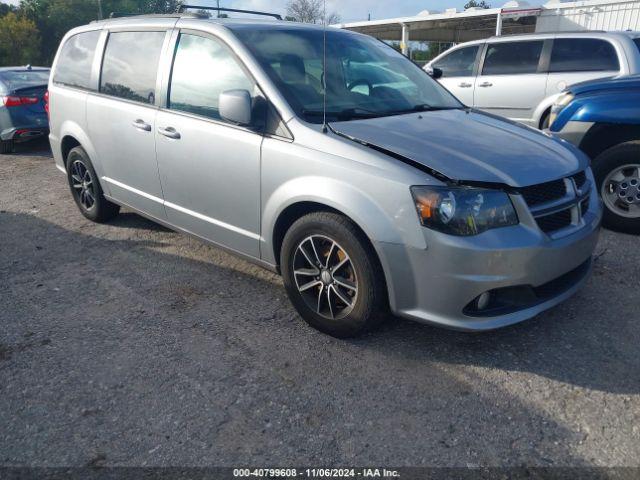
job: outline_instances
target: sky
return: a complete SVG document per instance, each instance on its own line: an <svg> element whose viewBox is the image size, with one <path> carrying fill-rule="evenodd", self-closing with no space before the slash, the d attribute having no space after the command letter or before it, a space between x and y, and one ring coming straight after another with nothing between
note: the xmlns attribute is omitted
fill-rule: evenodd
<svg viewBox="0 0 640 480"><path fill-rule="evenodd" d="M336 12L340 15L343 22L366 20L369 13L372 19L380 19L414 15L423 10L432 10L442 11L447 8L455 7L461 10L467 0L395 0L391 2L385 2L378 0L327 0L327 12ZM221 7L268 11L284 14L288 0L220 0ZM215 0L191 0L187 3L215 6ZM0 0L5 3L18 4L20 0ZM500 7L506 0L489 2Z"/></svg>

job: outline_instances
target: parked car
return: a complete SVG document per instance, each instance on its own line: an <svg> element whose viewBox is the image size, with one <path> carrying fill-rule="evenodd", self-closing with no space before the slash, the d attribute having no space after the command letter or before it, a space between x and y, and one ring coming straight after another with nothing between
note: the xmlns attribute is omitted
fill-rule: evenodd
<svg viewBox="0 0 640 480"><path fill-rule="evenodd" d="M48 134L48 120L45 108L45 95L49 78L50 69L27 66L25 67L0 67L0 154L12 153L15 143L31 140Z"/></svg>
<svg viewBox="0 0 640 480"><path fill-rule="evenodd" d="M584 81L617 75L640 73L640 32L589 32L580 33L555 33L505 36L460 44L437 57L424 68L431 73L434 67L442 72L440 83L467 105L539 128L548 128L550 109L557 97L570 85Z"/></svg>
<svg viewBox="0 0 640 480"><path fill-rule="evenodd" d="M613 229L631 233L640 233L640 74L586 82L571 86L557 101L552 110L552 119L551 132L579 147L591 158L597 187L605 204L603 225Z"/></svg>
<svg viewBox="0 0 640 480"><path fill-rule="evenodd" d="M516 123L469 110L409 60L384 43L354 32L286 22L204 19L196 16L117 18L74 29L64 37L55 61L50 85L51 143L57 167L66 174L74 200L84 216L97 222L108 221L123 205L175 230L187 232L282 274L288 296L304 320L321 331L340 337L355 335L375 325L389 308L398 316L464 330L487 330L525 320L567 299L586 281L598 236L601 210L587 156L574 147Z"/></svg>

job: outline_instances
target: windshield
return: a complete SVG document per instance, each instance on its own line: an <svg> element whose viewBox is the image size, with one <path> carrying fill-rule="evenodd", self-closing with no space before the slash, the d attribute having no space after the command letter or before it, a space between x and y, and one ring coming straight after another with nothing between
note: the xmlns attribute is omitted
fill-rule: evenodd
<svg viewBox="0 0 640 480"><path fill-rule="evenodd" d="M39 86L48 84L49 76L49 70L36 70L38 71L30 70L16 70L14 71L8 71L0 72L0 81L4 83L10 91L11 90Z"/></svg>
<svg viewBox="0 0 640 480"><path fill-rule="evenodd" d="M462 108L460 102L418 67L391 47L373 38L331 28L326 30L326 80L327 90L326 101L327 119L344 121L359 118L370 118L426 110ZM309 122L322 123L324 85L323 50L323 31L319 29L281 26L260 28L239 26L234 28L236 34L252 53L282 93L298 116Z"/></svg>

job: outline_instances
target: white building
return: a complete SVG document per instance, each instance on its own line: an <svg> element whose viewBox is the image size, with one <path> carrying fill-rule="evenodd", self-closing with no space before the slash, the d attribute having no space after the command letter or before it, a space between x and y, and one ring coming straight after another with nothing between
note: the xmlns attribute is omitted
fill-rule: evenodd
<svg viewBox="0 0 640 480"><path fill-rule="evenodd" d="M558 0L552 0L540 7L533 7L524 1L511 0L499 8L483 9L469 9L459 12L454 8L439 12L425 10L416 16L340 24L335 26L368 34L383 40L400 41L404 54L408 52L409 41L423 41L456 43L499 35L522 33L588 30L640 30L640 0L588 0L569 2Z"/></svg>

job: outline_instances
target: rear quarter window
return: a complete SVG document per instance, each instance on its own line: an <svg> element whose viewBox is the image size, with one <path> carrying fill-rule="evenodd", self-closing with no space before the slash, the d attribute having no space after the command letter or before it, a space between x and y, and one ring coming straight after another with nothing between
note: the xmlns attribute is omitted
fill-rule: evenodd
<svg viewBox="0 0 640 480"><path fill-rule="evenodd" d="M101 32L97 30L75 35L69 38L60 51L53 78L54 83L85 89L91 89L91 75L93 62L96 48Z"/></svg>
<svg viewBox="0 0 640 480"><path fill-rule="evenodd" d="M612 44L605 40L598 39L576 38L560 38L554 40L550 63L550 72L568 72L591 71L617 71L620 67L616 51Z"/></svg>

